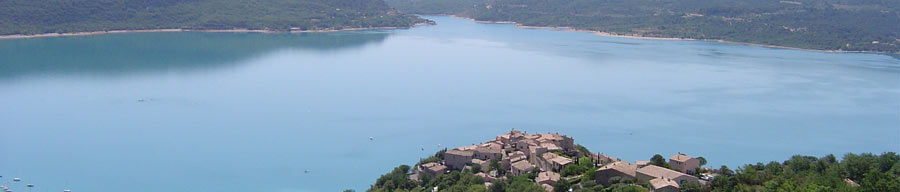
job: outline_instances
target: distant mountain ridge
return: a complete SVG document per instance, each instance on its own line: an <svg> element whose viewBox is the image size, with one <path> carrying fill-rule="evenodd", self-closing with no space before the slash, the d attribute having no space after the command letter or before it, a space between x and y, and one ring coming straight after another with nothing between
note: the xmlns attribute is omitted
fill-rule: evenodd
<svg viewBox="0 0 900 192"><path fill-rule="evenodd" d="M510 21L529 26L558 27L571 27L576 29L598 31L621 35L716 40L821 50L900 53L900 0L796 0L792 1L776 0L385 0L392 6L401 11L420 14L446 14L462 16L484 21Z"/></svg>
<svg viewBox="0 0 900 192"><path fill-rule="evenodd" d="M64 33L121 30L176 29L210 30L241 29L283 31L292 30L338 30L348 28L409 27L426 21L414 15L405 14L392 10L383 0L27 0L0 0L0 35L28 35L52 33Z"/></svg>

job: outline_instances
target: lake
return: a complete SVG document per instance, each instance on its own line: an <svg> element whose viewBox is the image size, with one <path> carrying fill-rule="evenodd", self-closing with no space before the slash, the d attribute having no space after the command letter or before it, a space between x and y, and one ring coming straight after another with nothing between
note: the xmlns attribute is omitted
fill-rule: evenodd
<svg viewBox="0 0 900 192"><path fill-rule="evenodd" d="M0 40L0 181L22 191L23 182L11 183L12 176L37 185L34 191L115 192L185 191L260 191L287 192L365 190L382 174L401 164L412 164L442 148L483 142L514 128L532 133L553 132L568 135L589 149L629 161L646 160L658 153L666 157L677 152L706 157L712 166L781 161L795 154L814 155L896 151L900 148L900 60L887 55L804 51L699 41L641 40L548 29L522 29L510 24L485 24L452 17L428 17L439 24L410 29L296 34L170 32Z"/></svg>

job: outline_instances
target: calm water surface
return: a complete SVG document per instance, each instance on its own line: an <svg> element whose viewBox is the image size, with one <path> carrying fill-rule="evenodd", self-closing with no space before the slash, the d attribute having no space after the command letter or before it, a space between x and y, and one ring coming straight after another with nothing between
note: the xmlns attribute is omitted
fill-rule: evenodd
<svg viewBox="0 0 900 192"><path fill-rule="evenodd" d="M557 132L570 135L588 148L630 161L647 159L657 153L668 155L678 152L707 157L712 165L736 165L761 161L783 160L795 154L815 155L895 151L900 150L900 60L885 55L812 52L705 42L625 39L543 29L521 29L505 24L480 24L448 17L430 17L440 25L401 30L304 34L166 33L115 34L98 36L0 40L0 184L7 184L14 176L38 185L34 191L60 191L65 187L77 192L158 191L269 191L275 192L365 190L381 174L400 164L411 164L439 149L438 145L456 146L482 142L513 128L534 132Z"/></svg>

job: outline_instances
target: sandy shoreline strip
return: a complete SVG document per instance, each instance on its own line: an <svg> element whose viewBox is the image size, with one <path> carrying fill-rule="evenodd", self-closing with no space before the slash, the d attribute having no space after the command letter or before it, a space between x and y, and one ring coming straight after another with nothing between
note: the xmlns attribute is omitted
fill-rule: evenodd
<svg viewBox="0 0 900 192"><path fill-rule="evenodd" d="M243 33L316 33L329 32L352 31L375 30L404 29L420 26L434 25L434 23L428 22L421 22L409 27L381 27L359 28L332 29L312 30L297 30L285 31L263 30L239 29L202 30L180 29L156 29L134 30L119 30L86 32L62 33L54 33L31 35L0 35L0 39L16 39L71 36L83 36L122 33L170 32L220 32ZM529 26L510 21L483 21L455 15L434 15L437 16L447 16L465 19L478 23L505 24L514 24L517 28L534 29L552 29L576 32L588 32L596 35L612 37L636 39L653 40L677 40L718 42L723 43L745 45L773 48L798 50L835 53L861 53L884 54L900 54L900 53L892 53L868 51L823 50L773 45L739 42L723 40L709 39L676 38L670 37L653 37L641 36L630 34L619 34L600 31L577 29L570 27Z"/></svg>
<svg viewBox="0 0 900 192"><path fill-rule="evenodd" d="M701 41L725 43L773 48L809 51L833 53L859 53L882 54L899 54L897 53L878 52L870 51L856 51L834 50L826 50L802 48L784 46L761 44L729 41L725 40L709 39L678 38L668 37L651 37L634 35L624 34L619 34L600 31L577 29L570 27L560 27L538 26L529 26L510 21L484 21L476 20L471 18L454 15L445 15L451 17L467 19L479 23L506 24L515 24L516 28L535 29L550 29L577 32L584 32L591 33L596 35L612 37L636 39L653 40L673 40L696 41Z"/></svg>
<svg viewBox="0 0 900 192"><path fill-rule="evenodd" d="M104 31L84 32L62 33L53 33L30 35L0 35L0 39L19 39L34 38L53 37L76 36L84 36L123 33L138 33L161 32L202 32L225 33L318 33L329 32L352 31L375 30L404 29L419 26L432 25L431 23L426 22L422 23L418 23L409 27L380 27L358 28L331 29L311 30L297 30L285 31L263 30L241 29L226 29L204 30L180 29L154 29L132 30L116 30Z"/></svg>

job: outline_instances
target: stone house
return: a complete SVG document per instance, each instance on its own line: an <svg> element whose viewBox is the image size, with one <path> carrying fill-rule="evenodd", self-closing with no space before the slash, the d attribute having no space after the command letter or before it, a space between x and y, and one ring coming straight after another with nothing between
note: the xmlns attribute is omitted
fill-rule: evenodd
<svg viewBox="0 0 900 192"><path fill-rule="evenodd" d="M595 182L601 184L609 186L608 185L612 184L608 182L610 178L618 177L624 180L628 179L632 179L636 178L636 174L637 166L628 162L622 161L618 161L604 166L598 169L595 173Z"/></svg>
<svg viewBox="0 0 900 192"><path fill-rule="evenodd" d="M700 160L683 154L678 153L674 155L669 158L669 162L670 166L674 169L679 170L683 173L687 174L692 175L696 174L696 169L700 167Z"/></svg>
<svg viewBox="0 0 900 192"><path fill-rule="evenodd" d="M671 180L680 185L682 185L688 182L699 182L699 179L697 177L679 172L669 169L653 165L648 165L642 168L641 168L636 171L636 177L640 180L644 182L648 182L653 179L662 178Z"/></svg>
<svg viewBox="0 0 900 192"><path fill-rule="evenodd" d="M512 163L510 173L512 176L516 176L529 173L532 169L533 171L534 166L526 161L519 161Z"/></svg>
<svg viewBox="0 0 900 192"><path fill-rule="evenodd" d="M573 161L571 159L552 153L545 153L540 156L542 157L538 159L539 164L537 164L540 169L547 171L558 171L562 169L567 165L572 163Z"/></svg>
<svg viewBox="0 0 900 192"><path fill-rule="evenodd" d="M446 173L449 169L445 166L437 163L431 162L433 163L426 163L421 165L420 168L421 171L437 176Z"/></svg>
<svg viewBox="0 0 900 192"><path fill-rule="evenodd" d="M460 170L464 168L467 163L471 163L474 156L474 151L466 151L455 149L451 150L447 150L444 154L445 165L451 169Z"/></svg>
<svg viewBox="0 0 900 192"><path fill-rule="evenodd" d="M483 160L495 159L499 159L502 158L503 152L502 145L497 144L493 143L487 143L485 144L479 145L474 151L474 157Z"/></svg>

